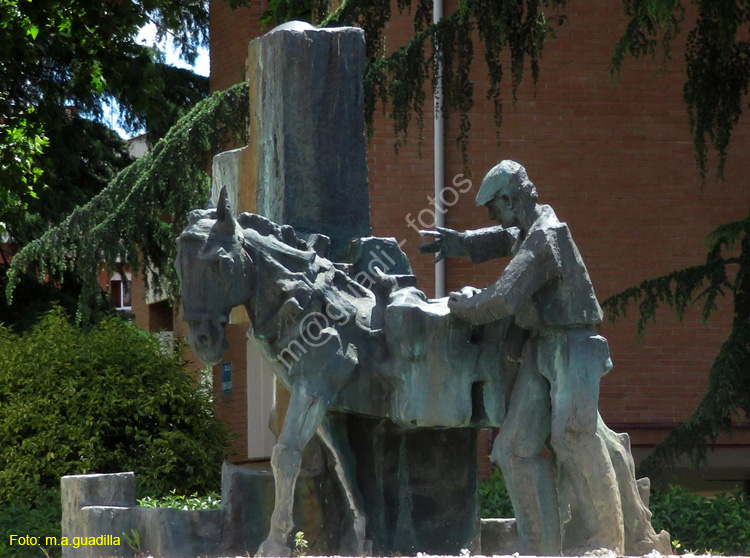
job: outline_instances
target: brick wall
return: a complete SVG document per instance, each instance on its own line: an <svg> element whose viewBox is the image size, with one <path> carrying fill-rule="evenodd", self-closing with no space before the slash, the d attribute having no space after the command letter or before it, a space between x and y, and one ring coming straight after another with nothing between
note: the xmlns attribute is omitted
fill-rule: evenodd
<svg viewBox="0 0 750 558"><path fill-rule="evenodd" d="M561 220L568 222L586 262L600 300L647 278L703 262L705 237L717 224L746 215L750 194L743 181L750 165L743 155L748 143L748 123L743 121L734 133L724 184L710 179L702 186L695 166L686 113L681 97L683 70L681 46L675 45L673 59L664 70L656 63L628 61L618 84L609 81L608 62L624 24L619 1L571 3L566 11L569 21L547 45L536 90L529 79L519 88L517 105L512 104L509 84L503 85L504 123L497 142L490 102L483 97L488 83L481 67L483 52L477 48L473 75L476 93L470 137L468 170L476 184L446 215L446 226L461 229L490 225L484 209L475 206L472 198L484 173L501 159L510 158L523 163L539 189L541 202L552 204ZM604 379L601 406L605 419L614 425L633 426L634 443L652 444L665 434L664 427L644 428L651 423L671 424L686 419L705 391L707 371L728 331L730 316L725 312L703 326L696 311L678 323L665 310L640 345L635 338L634 307L629 319L602 328L609 340L616 369ZM416 252L420 239L406 224L407 213L414 217L428 207L427 196L431 194L432 144L429 120L422 159L413 140L396 155L389 149L393 141L389 123L380 117L369 155L374 233L407 239L405 247L423 287L429 292L433 284L431 259ZM448 262L446 286L450 291L466 284L485 286L497 279L503 263L493 262L474 266L466 262ZM446 187L462 169L461 158L453 140L457 135L457 118L449 118L446 127ZM388 28L388 39L398 43L411 30L401 22ZM425 225L429 225L430 213L424 213Z"/></svg>
<svg viewBox="0 0 750 558"><path fill-rule="evenodd" d="M538 86L532 86L529 71L513 105L506 70L504 123L497 140L490 102L485 99L487 79L484 74L482 48L476 48L474 59L475 108L472 114L467 174L476 184L446 214L446 225L459 230L489 225L485 210L474 206L473 197L485 172L502 159L511 158L524 164L539 190L540 202L552 205L560 218L569 224L601 300L647 278L703 262L705 236L718 224L747 215L750 193L744 182L750 168L746 154L750 137L746 118L734 132L723 184L710 177L702 186L695 165L682 93L684 70L682 42L675 43L671 60L662 68L660 62L627 60L620 81L612 83L608 69L610 57L625 23L620 0L590 0L568 4L567 22L546 45ZM601 328L609 340L615 368L602 382L601 412L610 425L629 428L635 445L652 445L664 436L669 426L684 420L695 407L707 386L707 371L727 333L731 317L726 310L703 327L697 311L678 323L665 311L640 344L636 339L634 307L628 319ZM425 142L420 148L415 128L398 156L394 154L391 122L378 114L375 134L368 146L373 233L407 240L404 246L424 290L432 295L434 282L431 257L418 255L419 236L406 224L407 213L414 218L428 206L427 196L432 194L432 116L426 114ZM263 6L231 12L221 0L211 2L212 89L220 89L241 79L248 39L259 33L256 23ZM483 287L495 281L502 269L502 261L476 265L453 260L447 264L447 289L469 284ZM446 123L446 185L463 170L460 153L456 148L457 119L451 116ZM386 32L390 49L405 42L412 32L409 18L392 20ZM446 13L455 9L455 2L447 2ZM423 225L430 225L427 212Z"/></svg>
<svg viewBox="0 0 750 558"><path fill-rule="evenodd" d="M138 326L150 332L148 317L148 306L146 302L146 291L142 276L138 274L133 273L131 287L131 293L132 301L131 305L134 321Z"/></svg>
<svg viewBox="0 0 750 558"><path fill-rule="evenodd" d="M222 90L245 79L245 66L248 44L252 39L262 34L258 23L261 15L268 7L267 0L252 2L250 7L232 10L224 0L211 0L210 5L210 40L211 46L210 69L210 85L212 91Z"/></svg>
<svg viewBox="0 0 750 558"><path fill-rule="evenodd" d="M216 403L216 414L230 426L237 436L234 441L233 448L234 454L229 461L244 461L247 457L247 396L246 351L245 347L247 326L237 325L227 325L226 333L230 346L222 362L230 362L232 366L232 387L231 392L225 394L222 390L221 365L215 366L213 370L213 379L214 399Z"/></svg>

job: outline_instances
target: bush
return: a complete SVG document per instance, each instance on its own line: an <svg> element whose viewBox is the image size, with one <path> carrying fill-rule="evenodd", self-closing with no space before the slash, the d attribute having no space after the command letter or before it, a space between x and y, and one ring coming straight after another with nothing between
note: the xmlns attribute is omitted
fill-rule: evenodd
<svg viewBox="0 0 750 558"><path fill-rule="evenodd" d="M653 492L651 497L652 523L657 532L661 529L668 530L678 552L706 553L736 555L746 555L750 553L750 497L743 493L723 494L710 498L689 493L677 486L671 486L667 492Z"/></svg>
<svg viewBox="0 0 750 558"><path fill-rule="evenodd" d="M196 493L189 495L182 495L173 490L169 494L159 497L146 496L137 501L138 506L148 508L171 508L185 510L201 510L216 509L220 508L221 502L221 495L217 492L212 492L204 496L200 496Z"/></svg>
<svg viewBox="0 0 750 558"><path fill-rule="evenodd" d="M216 488L220 481L220 468L230 442L229 430L213 415L210 395L198 389L178 354L166 351L154 336L119 318L109 318L87 331L71 325L60 309L54 309L29 331L20 335L0 326L0 464L0 507L44 500L51 489L58 489L61 475L134 471L140 479L142 493L163 495L173 488L185 493L204 493Z"/></svg>
<svg viewBox="0 0 750 558"><path fill-rule="evenodd" d="M45 536L55 537L59 540L61 536L61 513L60 490L48 490L44 496L31 503L12 503L6 506L0 506L0 556L18 558L58 558L61 554L61 547L53 546L45 548ZM9 543L11 534L20 536L27 535L40 537L41 548L37 546L20 546L15 543L12 547Z"/></svg>
<svg viewBox="0 0 750 558"><path fill-rule="evenodd" d="M652 524L657 533L663 529L670 533L675 551L680 553L742 555L750 555L750 496L743 493L723 494L710 498L690 493L678 486L671 486L667 492L653 492L650 499L650 508L652 512ZM503 477L499 469L494 469L489 480L479 483L480 514L482 518L501 517L513 517L514 515Z"/></svg>
<svg viewBox="0 0 750 558"><path fill-rule="evenodd" d="M515 517L504 479L498 467L492 470L489 480L479 482L479 492L480 514L482 518L510 518Z"/></svg>

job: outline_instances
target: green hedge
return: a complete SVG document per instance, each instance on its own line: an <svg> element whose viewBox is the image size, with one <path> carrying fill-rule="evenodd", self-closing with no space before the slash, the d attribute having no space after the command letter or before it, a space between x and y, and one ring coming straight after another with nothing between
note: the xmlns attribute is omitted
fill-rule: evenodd
<svg viewBox="0 0 750 558"><path fill-rule="evenodd" d="M146 496L137 500L137 505L141 507L150 508L169 508L185 510L201 510L216 509L220 508L221 502L221 495L217 492L212 492L200 497L196 492L190 495L179 494L175 489L169 493L160 497Z"/></svg>
<svg viewBox="0 0 750 558"><path fill-rule="evenodd" d="M675 549L678 553L689 552L700 554L721 554L744 555L750 554L750 497L743 493L722 494L709 498L690 493L677 486L671 486L667 492L653 492L651 496L652 523L657 532L661 529L667 530L671 535Z"/></svg>
<svg viewBox="0 0 750 558"><path fill-rule="evenodd" d="M23 558L57 558L61 556L61 547L44 548L44 537L48 536L61 537L61 513L60 490L48 490L48 492L33 502L23 502L11 503L0 507L0 557ZM28 535L40 537L42 547L9 545L10 535L23 536Z"/></svg>
<svg viewBox="0 0 750 558"><path fill-rule="evenodd" d="M229 429L214 416L210 394L199 388L187 371L178 351L165 350L156 337L115 316L85 331L71 324L60 309L54 309L29 331L18 335L0 325L0 556L44 556L39 548L25 554L6 548L10 534L43 536L59 534L59 482L63 475L134 471L139 479L139 491L146 495L163 495L174 489L181 494L204 494L220 487L220 469L231 441Z"/></svg>
<svg viewBox="0 0 750 558"><path fill-rule="evenodd" d="M489 479L479 483L479 492L480 514L482 518L510 518L514 517L514 513L504 480L499 468L494 468L491 473Z"/></svg>
<svg viewBox="0 0 750 558"><path fill-rule="evenodd" d="M750 497L743 493L723 494L709 498L690 493L678 486L672 486L665 492L653 491L650 501L650 508L653 514L652 523L657 532L663 529L670 533L675 553L750 555ZM483 518L498 517L514 517L504 480L499 469L494 469L488 481L479 482L480 511Z"/></svg>

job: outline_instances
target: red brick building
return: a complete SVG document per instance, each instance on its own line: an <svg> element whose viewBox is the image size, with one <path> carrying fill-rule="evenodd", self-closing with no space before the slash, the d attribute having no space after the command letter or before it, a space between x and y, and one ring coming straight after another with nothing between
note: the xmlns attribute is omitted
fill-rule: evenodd
<svg viewBox="0 0 750 558"><path fill-rule="evenodd" d="M710 178L702 185L695 163L682 91L684 77L683 44L677 40L670 61L663 67L660 62L627 60L619 81L611 81L608 63L626 22L620 0L586 0L568 4L567 21L546 44L536 89L528 76L519 89L517 104L512 104L509 83L503 83L504 121L498 141L490 103L484 97L487 84L481 47L476 49L474 66L475 106L472 110L468 165L474 188L459 198L446 214L446 226L459 230L489 225L485 209L474 206L474 196L484 173L502 159L514 159L525 166L540 195L570 227L586 263L600 300L642 281L676 269L701 263L705 255L704 238L718 224L746 216L750 202L748 145L750 126L745 118L733 133L724 183ZM603 381L600 406L604 419L616 430L629 431L635 448L649 449L694 410L707 387L707 372L729 330L730 316L724 311L704 326L696 310L679 323L665 310L640 344L636 339L634 306L628 319L601 328L609 340L615 368ZM401 239L423 290L431 295L435 287L432 258L418 254L420 239L407 220L423 216L420 226L431 227L428 197L433 195L432 119L426 114L425 142L419 147L415 128L397 156L394 152L391 122L378 114L374 139L367 145L373 234ZM266 2L253 2L251 7L232 11L224 0L211 1L211 88L218 91L243 79L248 42L263 32L257 24ZM221 393L221 365L214 371L218 411L241 435L236 444L238 462L258 454L248 446L248 410L258 416L245 389L254 372L245 365L245 326L230 326L232 348L226 360L233 363L231 392ZM750 438L738 432L712 456L709 478L750 479ZM446 264L446 292L465 285L486 286L498 278L504 262L492 262L476 266L455 259ZM454 138L458 135L457 119L448 117L445 129L445 186L464 170ZM395 15L385 32L390 50L405 43L411 35L411 17ZM138 322L151 329L161 318L158 309L138 307L139 293L134 292L133 310ZM174 334L184 333L184 326L175 320ZM446 14L455 8L455 2L446 2Z"/></svg>

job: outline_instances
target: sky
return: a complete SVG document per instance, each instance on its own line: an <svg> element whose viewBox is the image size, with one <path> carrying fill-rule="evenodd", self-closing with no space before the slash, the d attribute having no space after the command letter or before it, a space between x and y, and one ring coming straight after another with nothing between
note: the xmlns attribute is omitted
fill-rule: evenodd
<svg viewBox="0 0 750 558"><path fill-rule="evenodd" d="M156 28L153 24L149 24L141 29L137 41L141 44L152 46L158 46L166 55L166 60L168 64L179 67L186 68L192 68L194 72L207 77L209 74L209 56L208 49L204 47L199 48L199 55L197 60L195 66L190 66L180 59L172 43L171 36L166 39L162 44L157 45L155 39Z"/></svg>
<svg viewBox="0 0 750 558"><path fill-rule="evenodd" d="M204 47L200 47L198 57L194 66L188 64L180 58L177 51L173 46L171 36L168 36L161 44L157 44L155 39L156 29L153 24L149 24L142 28L136 40L138 43L151 46L156 46L165 54L166 62L171 65L182 68L192 69L196 73L203 76L209 76L210 70L210 61L208 48ZM123 139L127 139L139 135L144 131L131 134L122 129L117 123L117 107L105 106L104 121L119 134Z"/></svg>

